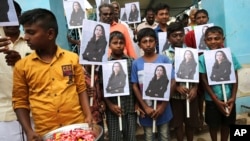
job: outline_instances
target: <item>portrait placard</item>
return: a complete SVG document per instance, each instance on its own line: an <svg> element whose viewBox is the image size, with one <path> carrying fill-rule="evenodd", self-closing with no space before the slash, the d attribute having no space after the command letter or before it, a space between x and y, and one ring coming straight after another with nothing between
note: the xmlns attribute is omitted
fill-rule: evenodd
<svg viewBox="0 0 250 141"><path fill-rule="evenodd" d="M110 30L110 25L105 23L88 20L84 19L83 21L82 32L82 39L80 49L79 59L81 64L101 64L102 62L106 62L108 59L108 50Z"/></svg>
<svg viewBox="0 0 250 141"><path fill-rule="evenodd" d="M213 26L214 24L212 23L208 23L210 24L198 25L194 27L194 31L196 43L197 48L199 52L204 52L202 51L207 50L207 45L206 45L204 40L205 36L205 32L207 28Z"/></svg>
<svg viewBox="0 0 250 141"><path fill-rule="evenodd" d="M236 79L234 67L232 60L232 57L231 52L229 48L221 48L223 49L210 50L204 51L204 56L207 74L208 81L209 85L213 85L231 83L236 83Z"/></svg>
<svg viewBox="0 0 250 141"><path fill-rule="evenodd" d="M144 68L143 91L143 99L146 100L154 100L169 101L170 93L171 80L172 64L160 63L144 63Z"/></svg>
<svg viewBox="0 0 250 141"><path fill-rule="evenodd" d="M167 39L167 32L158 32L158 36L159 48L159 52L161 53L166 50L170 47L170 45Z"/></svg>
<svg viewBox="0 0 250 141"><path fill-rule="evenodd" d="M0 26L18 26L19 24L19 23L16 12L14 5L13 0L1 0L0 9Z"/></svg>
<svg viewBox="0 0 250 141"><path fill-rule="evenodd" d="M198 53L197 49L189 48L177 48L176 46L175 51L175 72L176 70L175 77L177 82L191 82L198 83L199 81L199 68Z"/></svg>
<svg viewBox="0 0 250 141"><path fill-rule="evenodd" d="M87 19L84 3L84 1L82 0L63 0L63 5L69 29L77 28L81 28L83 23L82 24L83 20L83 19Z"/></svg>
<svg viewBox="0 0 250 141"><path fill-rule="evenodd" d="M121 96L129 95L129 83L128 79L129 77L128 75L127 60L115 60L111 61L108 61L104 63L103 63L102 67L103 71L103 81L104 97L108 97Z"/></svg>
<svg viewBox="0 0 250 141"><path fill-rule="evenodd" d="M140 23L141 21L140 7L139 2L133 2L131 3L125 3L125 7L126 11L127 19L128 24L136 23Z"/></svg>

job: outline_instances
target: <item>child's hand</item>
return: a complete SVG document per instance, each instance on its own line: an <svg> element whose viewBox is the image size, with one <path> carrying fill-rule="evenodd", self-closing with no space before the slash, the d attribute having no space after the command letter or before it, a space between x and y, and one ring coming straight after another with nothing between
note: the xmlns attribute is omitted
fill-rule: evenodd
<svg viewBox="0 0 250 141"><path fill-rule="evenodd" d="M93 97L93 96L95 92L95 88L93 87L88 86L87 89L87 93L89 97Z"/></svg>
<svg viewBox="0 0 250 141"><path fill-rule="evenodd" d="M108 104L109 109L115 114L115 115L120 116L122 115L122 111L120 107L117 106L119 105L114 104L110 104L112 103Z"/></svg>
<svg viewBox="0 0 250 141"><path fill-rule="evenodd" d="M154 113L151 117L151 118L156 119L161 115L162 115L162 114L166 108L166 103L165 105L162 101L162 103L158 104L156 109Z"/></svg>
<svg viewBox="0 0 250 141"><path fill-rule="evenodd" d="M149 106L147 106L144 111L145 111L145 112L149 117L153 117L152 116L154 113L155 112L153 108Z"/></svg>
<svg viewBox="0 0 250 141"><path fill-rule="evenodd" d="M43 141L42 137L37 134L37 133L33 131L29 131L27 134L26 132L27 136L27 140L30 141Z"/></svg>
<svg viewBox="0 0 250 141"><path fill-rule="evenodd" d="M186 87L182 86L176 86L177 93L178 92L181 94L186 95L188 92L189 91Z"/></svg>
<svg viewBox="0 0 250 141"><path fill-rule="evenodd" d="M234 98L230 98L227 102L228 103L226 103L229 111L229 115L230 114L233 108L235 103L235 99Z"/></svg>
<svg viewBox="0 0 250 141"><path fill-rule="evenodd" d="M222 113L223 114L226 116L230 115L228 114L230 113L227 113L226 109L228 106L226 103L217 99L218 100L214 101L216 104L218 108Z"/></svg>
<svg viewBox="0 0 250 141"><path fill-rule="evenodd" d="M191 102L197 95L197 89L193 88L191 88L187 96L188 96L187 99L188 97Z"/></svg>

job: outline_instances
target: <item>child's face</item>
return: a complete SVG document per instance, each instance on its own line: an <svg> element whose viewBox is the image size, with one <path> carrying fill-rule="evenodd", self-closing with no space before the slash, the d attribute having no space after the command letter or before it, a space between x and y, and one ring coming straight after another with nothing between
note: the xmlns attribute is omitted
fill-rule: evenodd
<svg viewBox="0 0 250 141"><path fill-rule="evenodd" d="M206 44L209 48L210 49L212 50L222 48L224 42L224 38L223 35L217 32L209 32L205 38L205 42Z"/></svg>
<svg viewBox="0 0 250 141"><path fill-rule="evenodd" d="M154 37L148 36L144 36L146 37L143 37L139 43L140 48L144 51L145 54L150 54L155 52L156 43L156 39Z"/></svg>
<svg viewBox="0 0 250 141"><path fill-rule="evenodd" d="M169 41L172 47L182 47L183 46L184 38L184 32L182 31L176 31L172 33L171 33L169 37L168 38Z"/></svg>
<svg viewBox="0 0 250 141"><path fill-rule="evenodd" d="M112 37L114 38L110 41L109 46L112 51L112 54L120 56L121 55L123 55L123 51L125 46L125 44L124 40L120 39L116 37Z"/></svg>
<svg viewBox="0 0 250 141"><path fill-rule="evenodd" d="M50 29L46 30L42 28L39 24L40 23L35 23L31 24L24 24L23 26L25 34L24 38L27 42L28 46L33 50L42 50L46 48L47 48L48 44L55 38L55 33L53 29Z"/></svg>
<svg viewBox="0 0 250 141"><path fill-rule="evenodd" d="M207 24L207 23L209 19L207 15L203 13L199 13L196 15L196 19L195 20L197 25L200 25Z"/></svg>

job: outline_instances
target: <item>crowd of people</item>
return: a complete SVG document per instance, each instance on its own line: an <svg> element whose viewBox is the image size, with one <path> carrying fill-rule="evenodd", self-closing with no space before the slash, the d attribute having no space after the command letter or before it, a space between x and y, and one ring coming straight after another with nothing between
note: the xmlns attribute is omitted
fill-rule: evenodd
<svg viewBox="0 0 250 141"><path fill-rule="evenodd" d="M216 81L225 81L229 79L228 67L234 66L236 77L236 83L224 84L228 101L224 101L221 85L209 85L204 57L203 53L199 53L199 62L194 61L192 51L186 50L180 69L175 71L175 48L198 48L193 29L185 35L184 26L195 26L207 24L209 19L208 12L204 9L192 9L189 16L185 14L178 17L176 21L168 24L169 19L170 7L166 4L161 3L155 7L145 10L145 21L141 23L132 31L128 25L120 20L120 4L115 1L110 4L102 3L98 8L100 21L110 25L110 38L106 40L104 27L97 25L94 30L93 36L89 42L86 52L80 55L64 49L55 43L58 32L58 24L55 15L49 10L38 8L26 11L21 14L21 7L14 1L15 7L20 23L23 27L25 34L20 33L19 26L2 27L6 36L0 38L0 56L1 60L0 79L1 86L0 97L0 140L26 141L42 141L45 134L53 130L70 124L81 123L97 124L104 127L104 118L106 118L108 133L108 140L113 141L136 141L136 130L138 125L142 126L144 133L144 141L151 141L157 138L162 141L171 141L170 129L174 131L177 141L183 141L186 135L187 141L193 141L195 131L200 129L207 123L212 141L218 141L217 132L220 132L221 141L228 141L230 130L229 125L234 124L236 120L236 112L235 105L238 80L237 71L241 66L235 57L229 62L227 56L221 50L215 53L215 62L212 69L211 80ZM166 76L166 70L164 66L160 65L155 68L154 76L146 89L146 95L154 97L163 97L166 87L170 82L170 97L168 101L158 101L155 109L153 105L153 100L143 100L143 77L144 63L165 63L173 65L170 78ZM102 66L94 65L94 85L92 86L90 81L91 65L83 65L79 63L79 57L88 58L93 61L101 60L104 53L101 46L106 46L109 39L108 60L116 61L112 67L112 73L107 87L103 87L103 73ZM224 48L224 34L222 28L216 25L207 28L202 39L207 50L214 50ZM199 66L200 83L190 83L188 88L184 82L176 82L175 77L175 72L179 78L193 79L195 71L190 69ZM125 78L129 80L129 95L121 96L119 107L117 97L104 97L104 91L112 93L124 93ZM159 51L158 32L166 32L167 36L166 41L169 46ZM119 61L123 59L127 60L127 76ZM186 116L186 99L190 100L190 117ZM153 131L153 121L156 121L157 137ZM80 25L82 20L77 22L72 20L71 25ZM121 117L122 130L119 129L119 117ZM89 98L93 98L93 104L89 105ZM80 9L76 2L73 9ZM129 14L129 20L134 21L137 17L132 18ZM80 41L70 40L69 41L79 44ZM104 141L104 135L102 135L99 141ZM155 94L159 91L161 86L163 92ZM131 8L136 12L136 6ZM135 36L136 41L132 40ZM139 48L140 52L135 51ZM101 53L96 55L97 51ZM226 71L227 75L222 73Z"/></svg>

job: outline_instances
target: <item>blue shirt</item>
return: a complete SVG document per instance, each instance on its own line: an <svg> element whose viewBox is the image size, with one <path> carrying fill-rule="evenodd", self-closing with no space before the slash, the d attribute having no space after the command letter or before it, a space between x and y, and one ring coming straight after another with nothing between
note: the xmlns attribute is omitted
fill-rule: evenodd
<svg viewBox="0 0 250 141"><path fill-rule="evenodd" d="M142 56L134 61L132 65L131 76L131 81L132 83L136 83L140 84L140 89L142 94L143 79L143 75L144 65L145 62ZM166 123L170 121L173 115L172 116L172 111L170 105L170 103L168 103L167 107L162 115L158 117L158 118L156 121L156 125L160 125ZM141 125L146 126L152 126L153 122L152 118L151 118L146 115L145 118L143 118L139 117L140 123ZM167 57L162 55L158 55L157 59L153 62L150 63L168 63L170 64L171 62ZM174 79L174 70L172 70L171 75L171 79Z"/></svg>
<svg viewBox="0 0 250 141"><path fill-rule="evenodd" d="M218 99L223 100L224 100L222 88L222 84L218 84L220 85L211 85L211 87L214 93ZM199 56L199 72L204 74L208 73L206 71L205 59L203 54ZM225 88L227 99L231 98L231 92L233 85L231 84L224 84L225 86ZM236 70L237 70L241 68L241 65L240 64L234 55L232 53L232 59L235 71ZM212 100L210 96L206 90L205 93L205 100L209 101L213 101Z"/></svg>

